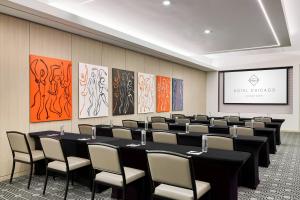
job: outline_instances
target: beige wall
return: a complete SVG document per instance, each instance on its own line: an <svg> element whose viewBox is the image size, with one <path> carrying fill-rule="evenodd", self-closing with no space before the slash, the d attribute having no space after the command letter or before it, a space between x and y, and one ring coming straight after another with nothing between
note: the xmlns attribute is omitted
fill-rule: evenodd
<svg viewBox="0 0 300 200"><path fill-rule="evenodd" d="M47 27L12 17L0 14L0 92L1 92L0 105L0 180L6 179L10 173L11 167L12 157L6 135L6 130L16 130L28 133L32 131L47 130L58 130L60 125L65 125L66 131L78 132L77 123L89 123L93 124L108 123L111 118L115 124L120 124L122 119L126 118L133 119L144 119L146 115L137 114L117 117L112 117L112 93L109 91L109 117L86 119L78 119L78 63L80 62L108 66L110 75L112 67L131 70L137 72L142 72L179 78L184 80L184 113L188 114L205 113L206 105L206 73L201 71L159 59L146 55L121 48L79 36ZM29 54L33 54L70 60L72 60L73 64L73 119L68 121L37 123L33 124L29 122ZM16 172L22 172L27 170L24 166L17 165ZM135 73L135 92L137 89L137 73ZM137 111L137 92L135 98L135 111ZM160 113L159 115L169 116L169 113ZM155 112L147 115L157 115ZM112 87L110 83L109 89L111 92Z"/></svg>

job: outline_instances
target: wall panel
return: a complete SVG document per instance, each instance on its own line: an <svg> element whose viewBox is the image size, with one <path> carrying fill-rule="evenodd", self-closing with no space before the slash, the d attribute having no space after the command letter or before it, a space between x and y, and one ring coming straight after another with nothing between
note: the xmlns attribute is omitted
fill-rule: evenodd
<svg viewBox="0 0 300 200"><path fill-rule="evenodd" d="M112 119L114 124L121 124L122 119L137 119L144 120L146 116L150 116L159 115L168 117L170 113L161 113L137 114L137 73L141 72L172 77L180 78L184 80L184 113L192 114L205 112L205 98L206 72L201 71L176 64L160 59L115 46L90 39L16 18L0 14L0 90L1 94L0 103L0 169L0 180L6 179L10 173L12 156L11 155L5 131L10 130L16 130L26 132L45 130L59 130L61 125L65 125L66 131L78 132L78 123L88 123L93 124L108 123ZM71 60L73 64L72 69L72 75L73 79L72 88L73 95L72 99L73 111L73 119L68 121L61 121L37 123L30 123L29 116L29 54L34 54L44 56ZM107 66L109 70L109 117L104 117L88 119L78 119L78 62ZM135 72L135 114L124 116L116 116L112 117L112 82L111 78L112 72L111 68L127 69ZM27 172L23 165L17 165L17 172Z"/></svg>
<svg viewBox="0 0 300 200"><path fill-rule="evenodd" d="M1 94L0 101L0 153L0 179L9 174L12 164L12 156L6 134L6 131L11 130L17 130L25 133L29 131L29 86L29 67L28 69L29 59L28 55L29 53L29 24L28 22L4 15L0 15L0 90ZM16 173L26 170L25 165L16 164Z"/></svg>

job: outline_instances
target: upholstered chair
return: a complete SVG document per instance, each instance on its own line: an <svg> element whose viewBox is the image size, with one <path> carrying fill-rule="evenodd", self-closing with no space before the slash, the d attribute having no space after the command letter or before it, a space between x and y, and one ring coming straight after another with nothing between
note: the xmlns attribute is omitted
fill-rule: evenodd
<svg viewBox="0 0 300 200"><path fill-rule="evenodd" d="M130 128L138 128L138 125L137 121L133 120L124 120L122 121L123 127Z"/></svg>
<svg viewBox="0 0 300 200"><path fill-rule="evenodd" d="M23 133L15 131L8 131L7 134L8 139L11 149L13 157L13 164L10 179L10 183L12 183L15 167L16 162L28 164L30 165L30 171L28 183L27 187L29 190L30 186L32 177L33 169L33 164L38 161L42 160L45 158L42 150L31 150L28 140L25 133Z"/></svg>
<svg viewBox="0 0 300 200"><path fill-rule="evenodd" d="M78 126L80 134L84 134L92 136L93 132L92 130L93 126L94 125L84 124L79 124Z"/></svg>
<svg viewBox="0 0 300 200"><path fill-rule="evenodd" d="M127 139L132 140L132 135L131 130L122 128L114 128L112 129L113 137L123 139Z"/></svg>
<svg viewBox="0 0 300 200"><path fill-rule="evenodd" d="M208 148L220 149L225 150L234 150L234 146L233 139L229 137L225 136L211 135L207 135L207 140Z"/></svg>
<svg viewBox="0 0 300 200"><path fill-rule="evenodd" d="M195 200L199 199L205 195L209 196L209 192L211 188L210 183L205 182L203 181L197 180L196 181L192 162L190 156L183 155L170 152L160 151L147 151L147 156L151 180L152 182L151 186L152 192L152 199L163 199L186 200Z"/></svg>
<svg viewBox="0 0 300 200"><path fill-rule="evenodd" d="M100 184L117 188L122 189L123 193L123 200L125 200L126 194L126 189L128 184L132 183L141 179L145 176L145 172L142 170L132 168L123 166L121 162L121 157L119 147L114 146L106 144L99 143L97 144L89 144L88 146L90 157L91 162L94 170L94 176L92 194L92 200L94 199L95 194L95 190L96 184Z"/></svg>
<svg viewBox="0 0 300 200"><path fill-rule="evenodd" d="M62 141L54 138L40 138L41 143L46 160L47 165L46 170L46 175L43 192L43 195L45 195L48 179L49 171L51 171L62 174L66 175L66 185L64 199L68 198L67 197L69 185L70 175L74 176L73 175L74 171L75 171L83 167L89 166L90 164L90 160L88 159L72 156L67 157L64 152L62 146Z"/></svg>
<svg viewBox="0 0 300 200"><path fill-rule="evenodd" d="M177 144L177 135L173 133L165 132L153 132L152 134L154 143L155 142L162 143L173 144Z"/></svg>
<svg viewBox="0 0 300 200"><path fill-rule="evenodd" d="M163 123L157 122L156 123L152 123L152 129L163 130L169 130L169 127L167 123Z"/></svg>

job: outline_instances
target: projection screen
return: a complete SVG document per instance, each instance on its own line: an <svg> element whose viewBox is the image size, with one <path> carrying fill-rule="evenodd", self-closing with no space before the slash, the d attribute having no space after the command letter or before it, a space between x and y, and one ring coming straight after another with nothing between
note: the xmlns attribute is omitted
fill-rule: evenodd
<svg viewBox="0 0 300 200"><path fill-rule="evenodd" d="M288 68L273 68L271 69L264 69L232 71L224 71L223 84L223 103L226 104L288 104Z"/></svg>

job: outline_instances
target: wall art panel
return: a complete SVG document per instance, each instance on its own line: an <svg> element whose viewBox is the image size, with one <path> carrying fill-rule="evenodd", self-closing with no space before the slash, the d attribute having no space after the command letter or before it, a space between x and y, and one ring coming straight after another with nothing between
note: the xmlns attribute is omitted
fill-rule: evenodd
<svg viewBox="0 0 300 200"><path fill-rule="evenodd" d="M154 112L155 108L154 103L155 105L155 80L154 75L150 74L142 73L138 73L138 113L147 113Z"/></svg>
<svg viewBox="0 0 300 200"><path fill-rule="evenodd" d="M30 121L33 122L54 121L57 120L67 120L72 118L72 65L71 61L64 60L34 55L30 55Z"/></svg>
<svg viewBox="0 0 300 200"><path fill-rule="evenodd" d="M113 68L112 71L112 78L113 98L113 115L121 115L134 114L134 72L125 70L117 69Z"/></svg>
<svg viewBox="0 0 300 200"><path fill-rule="evenodd" d="M172 80L172 110L175 111L183 111L183 80L174 78Z"/></svg>
<svg viewBox="0 0 300 200"><path fill-rule="evenodd" d="M97 117L108 116L108 69L107 67L88 64L83 63L79 63L79 118L86 118Z"/></svg>
<svg viewBox="0 0 300 200"><path fill-rule="evenodd" d="M157 100L156 105L157 103L157 109L156 107L157 112L169 112L170 110L170 81L171 81L169 77L159 76L157 76L156 79Z"/></svg>

